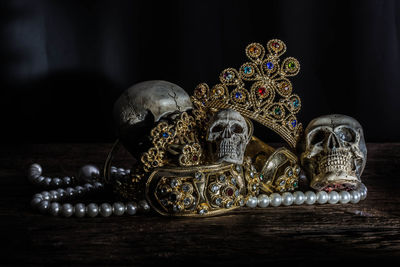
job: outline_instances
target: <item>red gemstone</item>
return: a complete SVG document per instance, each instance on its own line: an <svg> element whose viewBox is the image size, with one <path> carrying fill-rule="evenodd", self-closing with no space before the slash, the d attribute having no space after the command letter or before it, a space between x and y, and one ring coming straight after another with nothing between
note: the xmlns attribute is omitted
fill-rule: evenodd
<svg viewBox="0 0 400 267"><path fill-rule="evenodd" d="M266 91L267 90L263 87L259 87L261 88L258 88L258 92L261 96L265 95Z"/></svg>
<svg viewBox="0 0 400 267"><path fill-rule="evenodd" d="M277 42L275 42L272 44L274 48L275 47L277 49L281 48L280 47L280 44Z"/></svg>
<svg viewBox="0 0 400 267"><path fill-rule="evenodd" d="M197 156L193 156L192 160L195 161L199 160L198 159L198 157Z"/></svg>
<svg viewBox="0 0 400 267"><path fill-rule="evenodd" d="M233 196L234 192L235 191L231 188L229 188L225 191L227 196Z"/></svg>

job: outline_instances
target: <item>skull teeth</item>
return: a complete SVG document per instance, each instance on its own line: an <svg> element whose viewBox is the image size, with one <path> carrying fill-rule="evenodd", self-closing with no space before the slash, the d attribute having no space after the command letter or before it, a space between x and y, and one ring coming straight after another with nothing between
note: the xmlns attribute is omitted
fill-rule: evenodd
<svg viewBox="0 0 400 267"><path fill-rule="evenodd" d="M341 170L343 171L350 172L351 170L351 156L348 152L344 151L334 151L322 158L320 166L320 171L324 173L337 171Z"/></svg>
<svg viewBox="0 0 400 267"><path fill-rule="evenodd" d="M219 158L221 158L228 155L229 156L236 156L236 155L238 144L229 140L223 140L219 145L217 153Z"/></svg>

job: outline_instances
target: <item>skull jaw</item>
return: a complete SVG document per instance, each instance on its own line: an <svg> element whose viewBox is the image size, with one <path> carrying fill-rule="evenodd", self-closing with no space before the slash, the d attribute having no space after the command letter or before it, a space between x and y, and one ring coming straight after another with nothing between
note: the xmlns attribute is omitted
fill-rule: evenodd
<svg viewBox="0 0 400 267"><path fill-rule="evenodd" d="M218 154L218 158L217 163L232 163L242 165L243 163L243 155L239 156L237 154L233 153L227 153L225 154Z"/></svg>
<svg viewBox="0 0 400 267"><path fill-rule="evenodd" d="M314 189L321 191L325 191L329 192L335 190L344 190L346 191L353 190L359 187L361 183L355 174L349 173L341 170L337 171L321 173L314 177L310 185Z"/></svg>

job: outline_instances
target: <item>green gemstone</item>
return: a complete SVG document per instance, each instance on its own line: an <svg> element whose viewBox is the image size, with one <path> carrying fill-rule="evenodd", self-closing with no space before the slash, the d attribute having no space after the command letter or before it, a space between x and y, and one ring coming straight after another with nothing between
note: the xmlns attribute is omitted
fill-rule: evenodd
<svg viewBox="0 0 400 267"><path fill-rule="evenodd" d="M276 115L281 115L281 109L277 107L277 109L276 107L274 111Z"/></svg>
<svg viewBox="0 0 400 267"><path fill-rule="evenodd" d="M296 66L297 65L293 62L289 62L288 66L290 69L294 69Z"/></svg>
<svg viewBox="0 0 400 267"><path fill-rule="evenodd" d="M296 183L295 181L293 184L294 187L297 187L298 185L297 181Z"/></svg>

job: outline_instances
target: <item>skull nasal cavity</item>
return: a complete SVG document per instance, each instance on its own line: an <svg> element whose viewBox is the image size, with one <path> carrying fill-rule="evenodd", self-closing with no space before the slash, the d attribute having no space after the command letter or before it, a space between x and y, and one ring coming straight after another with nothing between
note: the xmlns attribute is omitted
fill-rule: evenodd
<svg viewBox="0 0 400 267"><path fill-rule="evenodd" d="M331 133L329 137L327 143L327 147L331 149L335 148L339 148L340 147L340 143L338 139L335 134Z"/></svg>
<svg viewBox="0 0 400 267"><path fill-rule="evenodd" d="M223 131L222 136L222 138L231 138L232 134L231 129L230 131L230 127L226 127Z"/></svg>

